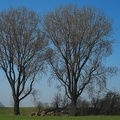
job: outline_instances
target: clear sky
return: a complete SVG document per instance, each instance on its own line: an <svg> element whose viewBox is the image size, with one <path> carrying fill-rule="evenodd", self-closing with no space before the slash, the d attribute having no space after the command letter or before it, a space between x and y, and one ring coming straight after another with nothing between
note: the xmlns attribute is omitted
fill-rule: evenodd
<svg viewBox="0 0 120 120"><path fill-rule="evenodd" d="M15 8L19 6L24 6L31 9L36 11L40 13L45 13L53 10L61 5L66 5L70 3L76 4L80 7L85 6L92 6L103 10L106 14L108 16L112 18L114 22L114 33L113 35L116 40L116 44L114 46L114 53L107 59L106 64L112 66L118 66L116 67L120 68L120 37L119 39L120 33L120 0L0 0L0 12L5 9L9 9L11 7ZM52 82L51 87L49 85L46 77L43 77L42 80L34 85L36 89L38 89L40 92L40 100L43 102L51 102L52 100L52 98L57 91L56 86L57 83L54 81ZM12 96L10 87L6 78L3 72L0 69L0 102L1 102L6 106L11 106L12 104ZM119 74L109 79L107 83L107 87L112 90L116 89L114 90L120 91L120 71ZM26 99L22 101L21 106L31 106L35 105L32 103L31 97L27 97Z"/></svg>

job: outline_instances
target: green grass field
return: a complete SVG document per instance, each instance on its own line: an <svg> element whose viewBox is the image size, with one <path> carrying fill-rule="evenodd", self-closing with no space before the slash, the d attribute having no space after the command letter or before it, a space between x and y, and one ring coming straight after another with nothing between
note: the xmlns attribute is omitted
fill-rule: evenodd
<svg viewBox="0 0 120 120"><path fill-rule="evenodd" d="M68 116L64 117L56 116L58 117L54 116L55 117L48 116L40 117L42 116L37 117L39 116L33 116L35 117L29 116L11 116L7 115L9 116L1 115L0 116L0 120L120 120L120 117L118 116L94 116L80 117L74 117Z"/></svg>
<svg viewBox="0 0 120 120"><path fill-rule="evenodd" d="M42 116L44 117L40 116L30 116L30 113L34 111L35 113L36 109L34 108L20 108L21 114L20 116L14 116L13 113L13 108L0 108L0 120L120 120L120 116L81 116L77 117L67 116Z"/></svg>
<svg viewBox="0 0 120 120"><path fill-rule="evenodd" d="M33 107L23 107L25 108L20 108L20 112L22 116L30 116L32 112L37 112L37 109ZM4 107L6 108L0 108L0 117L2 115L6 115L13 116L13 108L9 107L11 108L8 107Z"/></svg>

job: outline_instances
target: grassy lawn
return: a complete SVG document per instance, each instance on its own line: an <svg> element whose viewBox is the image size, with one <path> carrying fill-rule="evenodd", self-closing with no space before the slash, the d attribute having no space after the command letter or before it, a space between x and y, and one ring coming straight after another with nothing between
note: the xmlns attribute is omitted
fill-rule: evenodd
<svg viewBox="0 0 120 120"><path fill-rule="evenodd" d="M32 112L37 112L37 109L33 107L22 107L24 108L20 108L20 112L22 116L30 116ZM0 117L2 115L6 115L13 116L13 108L9 107L4 107L6 108L0 108Z"/></svg>
<svg viewBox="0 0 120 120"><path fill-rule="evenodd" d="M0 108L0 120L120 120L120 116L82 116L76 117L68 116L62 117L64 116L42 116L44 117L40 116L30 116L31 112L33 112L38 111L34 108L20 108L21 114L21 116L14 116L13 113L13 108Z"/></svg>
<svg viewBox="0 0 120 120"><path fill-rule="evenodd" d="M29 116L10 116L0 115L0 120L120 120L120 117L118 116L94 116L80 117L70 117L72 116L61 117L57 116L59 117L54 116L56 117L51 117L45 116L43 117L39 116L41 117L33 116L35 117Z"/></svg>

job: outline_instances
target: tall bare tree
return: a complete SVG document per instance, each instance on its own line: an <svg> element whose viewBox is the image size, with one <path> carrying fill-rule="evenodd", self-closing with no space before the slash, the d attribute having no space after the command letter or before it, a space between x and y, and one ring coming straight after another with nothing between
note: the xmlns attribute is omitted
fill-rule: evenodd
<svg viewBox="0 0 120 120"><path fill-rule="evenodd" d="M30 10L23 7L21 8L17 8L15 9L11 8L7 11L2 11L0 14L0 68L4 71L8 81L11 87L14 103L14 114L16 115L20 114L19 107L19 102L29 95L32 92L33 88L33 84L39 71L43 69L44 58L45 50L47 43L44 38L44 34L40 31L39 17L37 13L31 10Z"/></svg>
<svg viewBox="0 0 120 120"><path fill-rule="evenodd" d="M61 94L60 93L56 93L51 104L56 110L60 108L58 107L61 107L61 99L62 101Z"/></svg>
<svg viewBox="0 0 120 120"><path fill-rule="evenodd" d="M51 12L46 15L44 21L44 25L46 33L48 40L52 42L51 43L49 50L49 59L48 61L53 71L57 78L64 87L66 93L71 100L72 109L71 113L72 115L76 115L76 103L77 99L81 94L86 87L86 86L91 84L91 85L95 84L100 86L104 86L106 82L106 79L109 74L110 73L114 73L115 69L110 67L106 67L103 63L106 57L112 54L112 47L113 41L110 37L113 29L111 20L105 16L103 12L94 8L90 7L85 7L81 8L81 9L76 6L70 4L64 7L61 6L61 7Z"/></svg>

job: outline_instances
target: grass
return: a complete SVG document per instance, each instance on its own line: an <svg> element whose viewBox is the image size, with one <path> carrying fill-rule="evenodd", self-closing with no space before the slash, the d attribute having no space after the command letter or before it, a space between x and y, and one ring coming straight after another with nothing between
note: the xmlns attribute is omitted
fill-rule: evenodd
<svg viewBox="0 0 120 120"><path fill-rule="evenodd" d="M70 116L62 117L57 116L53 117L49 116L45 116L41 117L40 115L40 117L36 116L32 117L33 116L10 116L0 115L0 120L120 120L120 117L118 116L94 116L80 117L74 117Z"/></svg>
<svg viewBox="0 0 120 120"><path fill-rule="evenodd" d="M37 112L37 109L33 107L22 107L21 109L20 107L20 112L22 116L30 116L32 112ZM3 115L13 116L13 108L11 107L6 107L4 108L0 108L0 116Z"/></svg>
<svg viewBox="0 0 120 120"><path fill-rule="evenodd" d="M13 113L13 108L0 108L0 120L120 120L120 116L81 116L77 117L69 116L42 116L44 117L40 116L30 116L31 112L34 112L38 111L34 108L20 108L21 114L21 116L14 116Z"/></svg>

